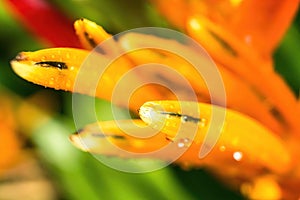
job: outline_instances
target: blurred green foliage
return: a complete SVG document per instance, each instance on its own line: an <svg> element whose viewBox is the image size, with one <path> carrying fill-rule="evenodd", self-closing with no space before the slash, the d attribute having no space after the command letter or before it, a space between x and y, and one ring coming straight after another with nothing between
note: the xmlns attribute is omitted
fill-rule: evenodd
<svg viewBox="0 0 300 200"><path fill-rule="evenodd" d="M93 21L99 24L112 33L116 33L130 29L135 28L149 26L154 26L165 27L169 26L167 22L162 18L158 14L151 4L144 0L133 0L119 1L113 0L109 1L105 0L100 0L96 1L92 0L79 1L67 0L66 1L52 0L55 4L70 16L73 20L83 17Z"/></svg>
<svg viewBox="0 0 300 200"><path fill-rule="evenodd" d="M240 195L231 191L202 169L184 170L176 166L170 166L159 171L143 174L130 174L116 171L105 166L100 163L90 155L74 148L68 140L68 135L76 130L72 120L71 106L71 95L64 92L58 92L61 97L61 112L56 114L56 117L45 124L37 124L30 139L33 143L35 150L51 175L51 179L57 186L60 199L160 199L243 199ZM109 1L105 0L95 1L90 0L80 1L68 0L64 1L52 0L57 6L74 19L84 17L93 20L102 25L110 32L115 33L131 28L143 26L159 26L168 27L168 25L149 4L141 0L117 1ZM24 97L46 88L26 82L15 75L10 67L9 62L20 51L28 51L43 48L41 44L15 20L0 2L0 53L0 85L6 87L16 94ZM300 45L299 17L297 22L291 27L274 56L276 67L290 85L295 93L299 94L300 80ZM101 102L101 110L111 105L106 102ZM105 114L102 119L109 118L109 114Z"/></svg>
<svg viewBox="0 0 300 200"><path fill-rule="evenodd" d="M0 34L0 66L1 64L0 73L0 84L5 86L19 94L28 94L39 88L39 87L33 85L22 80L14 74L9 64L10 60L11 60L15 57L17 53L26 50L34 50L42 48L42 45L37 42L27 31L22 28L18 22L13 19L5 8L6 8L0 0L0 25L1 29Z"/></svg>
<svg viewBox="0 0 300 200"><path fill-rule="evenodd" d="M299 60L300 52L300 15L298 14L296 19L292 26L289 29L282 41L279 47L276 51L274 55L275 67L278 72L283 76L286 81L294 91L295 95L299 97L300 93L300 77L299 79L300 71L300 58Z"/></svg>

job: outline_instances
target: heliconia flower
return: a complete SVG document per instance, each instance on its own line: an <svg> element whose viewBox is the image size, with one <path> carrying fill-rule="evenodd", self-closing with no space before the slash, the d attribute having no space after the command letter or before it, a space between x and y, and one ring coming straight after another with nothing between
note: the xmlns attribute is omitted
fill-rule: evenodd
<svg viewBox="0 0 300 200"><path fill-rule="evenodd" d="M151 154L150 158L157 158L169 161L175 152L185 149L181 157L174 162L192 167L206 166L239 187L244 194L253 199L283 199L299 198L300 175L299 150L298 144L300 129L298 123L300 116L299 103L283 80L274 70L272 65L271 54L285 31L298 4L291 0L278 5L270 1L259 3L259 17L252 22L250 17L257 1L224 1L214 5L212 1L154 1L168 18L186 33L203 45L215 60L224 82L227 99L227 108L209 104L211 100L206 87L200 76L195 73L189 63L171 53L154 49L144 49L127 53L113 62L99 81L95 91L84 85L74 87L81 65L88 56L91 50L111 36L99 26L85 19L81 19L75 22L76 32L82 44L87 50L68 48L57 48L45 49L34 52L22 52L11 63L15 72L24 79L47 87L85 94L108 100L112 99L114 86L126 72L138 65L150 63L159 63L167 65L175 69L190 82L197 95L198 102L185 102L177 101L172 92L156 85L147 85L139 88L131 97L128 107L134 112L138 111L141 119L131 120L98 122L85 127L70 137L75 146L83 150L97 154L133 158L145 157L143 153L151 152L170 144L175 144L174 150ZM157 43L167 46L175 46L180 50L185 50L187 46L171 40L138 33L129 33L115 40L114 48L101 50L97 58L105 60L114 52L121 52L134 47L139 43ZM199 150L203 143L211 121L212 110L226 112L224 128L222 127L219 139L210 153L204 158L199 158ZM263 41L265 18L269 19L268 9L263 9L264 6L270 7L280 20L274 20L267 30L269 37ZM186 135L196 129L195 138L175 135L181 126ZM110 143L136 154L127 154L111 147ZM154 129L159 131L154 137L142 138L150 132ZM97 71L97 66L86 72L93 79L93 70ZM140 138L127 135L125 131L129 131ZM279 30L275 35L271 35L274 29ZM201 114L197 113L196 107L201 110ZM132 77L131 82L139 81ZM120 107L125 102L119 102ZM176 7L169 6L170 2ZM231 19L227 24L227 19ZM125 129L120 129L120 125Z"/></svg>

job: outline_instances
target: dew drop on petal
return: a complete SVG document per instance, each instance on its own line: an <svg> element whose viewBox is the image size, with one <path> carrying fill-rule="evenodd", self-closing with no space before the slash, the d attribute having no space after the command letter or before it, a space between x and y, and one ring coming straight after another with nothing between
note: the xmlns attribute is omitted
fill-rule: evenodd
<svg viewBox="0 0 300 200"><path fill-rule="evenodd" d="M71 88L72 85L70 80L67 80L66 84L66 88Z"/></svg>
<svg viewBox="0 0 300 200"><path fill-rule="evenodd" d="M181 148L185 147L189 147L191 143L190 141L192 141L188 138L182 138L184 139L180 139L177 144L178 147Z"/></svg>
<svg viewBox="0 0 300 200"><path fill-rule="evenodd" d="M49 83L49 85L53 85L54 83L54 79L55 78L51 77Z"/></svg>
<svg viewBox="0 0 300 200"><path fill-rule="evenodd" d="M173 124L169 121L167 121L165 125L167 126L171 126Z"/></svg>
<svg viewBox="0 0 300 200"><path fill-rule="evenodd" d="M164 121L165 117L164 115L160 114L161 110L162 112L163 110L159 104L151 102L147 102L140 108L139 113L140 117L143 121L149 125L151 124L155 124Z"/></svg>
<svg viewBox="0 0 300 200"><path fill-rule="evenodd" d="M199 123L200 128L201 127L205 127L206 123L206 119L202 118L201 119Z"/></svg>
<svg viewBox="0 0 300 200"><path fill-rule="evenodd" d="M157 129L159 126L156 124L154 124L153 127L155 129Z"/></svg>
<svg viewBox="0 0 300 200"><path fill-rule="evenodd" d="M183 148L184 147L184 143L182 142L178 142L177 146L180 148Z"/></svg>
<svg viewBox="0 0 300 200"><path fill-rule="evenodd" d="M219 147L219 150L222 152L224 152L226 149L227 148L223 145Z"/></svg>
<svg viewBox="0 0 300 200"><path fill-rule="evenodd" d="M230 0L230 2L232 5L232 6L236 7L240 5L241 4L243 0Z"/></svg>
<svg viewBox="0 0 300 200"><path fill-rule="evenodd" d="M188 117L186 116L182 116L181 119L182 123L186 123L188 121Z"/></svg>
<svg viewBox="0 0 300 200"><path fill-rule="evenodd" d="M71 59L69 58L71 57L69 53L68 53L65 55L67 59Z"/></svg>
<svg viewBox="0 0 300 200"><path fill-rule="evenodd" d="M189 22L189 24L193 29L198 30L202 29L203 28L199 22L195 19L192 18Z"/></svg>
<svg viewBox="0 0 300 200"><path fill-rule="evenodd" d="M233 158L237 161L241 161L243 157L243 153L239 151L237 151L233 153Z"/></svg>

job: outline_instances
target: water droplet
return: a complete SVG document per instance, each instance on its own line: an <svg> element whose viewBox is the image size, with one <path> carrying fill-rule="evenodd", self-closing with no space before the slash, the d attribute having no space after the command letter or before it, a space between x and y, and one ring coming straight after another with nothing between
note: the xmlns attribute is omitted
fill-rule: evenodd
<svg viewBox="0 0 300 200"><path fill-rule="evenodd" d="M178 147L181 148L185 147L189 147L191 143L189 138L182 138L184 139L180 139L177 144Z"/></svg>
<svg viewBox="0 0 300 200"><path fill-rule="evenodd" d="M167 120L165 125L167 126L171 126L173 124L169 121L168 122Z"/></svg>
<svg viewBox="0 0 300 200"><path fill-rule="evenodd" d="M65 55L67 59L70 59L70 54L68 53Z"/></svg>
<svg viewBox="0 0 300 200"><path fill-rule="evenodd" d="M55 78L51 77L49 83L49 85L53 85L54 83L54 79Z"/></svg>
<svg viewBox="0 0 300 200"><path fill-rule="evenodd" d="M205 118L201 118L199 124L200 127L205 127L207 120Z"/></svg>
<svg viewBox="0 0 300 200"><path fill-rule="evenodd" d="M166 115L167 120L168 119L172 119L173 115L172 117L169 113L168 115Z"/></svg>
<svg viewBox="0 0 300 200"><path fill-rule="evenodd" d="M172 127L177 128L178 124L175 122L173 122L172 125Z"/></svg>
<svg viewBox="0 0 300 200"><path fill-rule="evenodd" d="M223 145L219 147L219 150L222 152L224 152L226 149L227 148Z"/></svg>
<svg viewBox="0 0 300 200"><path fill-rule="evenodd" d="M189 26L193 29L197 30L201 30L203 28L199 22L194 18L193 18L189 20Z"/></svg>
<svg viewBox="0 0 300 200"><path fill-rule="evenodd" d="M67 80L66 84L66 88L71 88L72 85L70 80Z"/></svg>
<svg viewBox="0 0 300 200"><path fill-rule="evenodd" d="M182 122L185 123L188 121L188 116L182 116L181 119Z"/></svg>
<svg viewBox="0 0 300 200"><path fill-rule="evenodd" d="M177 144L179 148L183 148L184 147L184 143L182 142L180 142Z"/></svg>
<svg viewBox="0 0 300 200"><path fill-rule="evenodd" d="M243 0L230 0L230 1L232 5L232 6L236 7L240 5Z"/></svg>
<svg viewBox="0 0 300 200"><path fill-rule="evenodd" d="M241 161L243 157L243 153L239 151L237 151L233 153L233 158L237 161Z"/></svg>

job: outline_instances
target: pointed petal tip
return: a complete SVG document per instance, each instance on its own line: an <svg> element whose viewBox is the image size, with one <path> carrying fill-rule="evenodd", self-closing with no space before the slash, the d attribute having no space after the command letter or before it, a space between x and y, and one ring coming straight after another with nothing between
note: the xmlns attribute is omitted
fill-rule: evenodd
<svg viewBox="0 0 300 200"><path fill-rule="evenodd" d="M79 135L78 136L78 132L77 132L74 134L69 136L69 139L72 144L79 149L85 152L89 151L88 150L83 143Z"/></svg>
<svg viewBox="0 0 300 200"><path fill-rule="evenodd" d="M24 61L28 59L28 56L23 52L18 53L17 56L11 61Z"/></svg>

